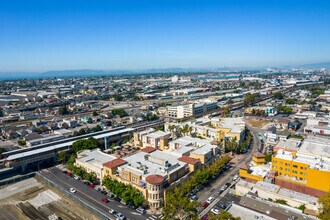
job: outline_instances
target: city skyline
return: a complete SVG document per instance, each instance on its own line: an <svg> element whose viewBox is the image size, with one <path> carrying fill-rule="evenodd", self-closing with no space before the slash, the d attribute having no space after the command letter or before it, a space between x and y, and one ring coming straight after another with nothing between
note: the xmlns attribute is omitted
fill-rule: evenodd
<svg viewBox="0 0 330 220"><path fill-rule="evenodd" d="M133 1L98 1L97 3L89 1L27 1L0 1L0 27L2 31L0 38L0 72L22 71L27 72L41 72L55 70L90 69L106 70L121 69L182 68L256 67L291 66L330 61L329 49L330 25L330 4L325 1L220 1L156 1L141 1L137 3Z"/></svg>

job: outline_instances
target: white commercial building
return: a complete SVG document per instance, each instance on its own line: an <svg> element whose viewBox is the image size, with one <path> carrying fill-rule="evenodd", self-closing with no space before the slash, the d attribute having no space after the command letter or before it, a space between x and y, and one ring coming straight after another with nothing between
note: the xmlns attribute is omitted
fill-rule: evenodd
<svg viewBox="0 0 330 220"><path fill-rule="evenodd" d="M185 105L171 106L167 107L167 116L175 118L183 118L188 117L199 114L205 113L209 111L214 110L217 108L217 100L215 99L201 99Z"/></svg>

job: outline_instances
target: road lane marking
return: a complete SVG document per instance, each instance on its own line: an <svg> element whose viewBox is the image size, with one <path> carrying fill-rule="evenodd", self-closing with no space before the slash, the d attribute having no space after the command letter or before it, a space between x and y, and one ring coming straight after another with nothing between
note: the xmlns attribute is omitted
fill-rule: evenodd
<svg viewBox="0 0 330 220"><path fill-rule="evenodd" d="M108 207L96 200L91 197L80 191L77 191L81 194L84 195L97 203L102 206L108 209L110 208ZM72 186L63 181L56 176L55 174L51 173L54 177L66 185L70 187L72 187ZM99 210L100 212L106 216L109 216L103 213L103 212ZM78 197L77 197L78 199L80 198ZM96 208L94 207L93 207L94 209Z"/></svg>

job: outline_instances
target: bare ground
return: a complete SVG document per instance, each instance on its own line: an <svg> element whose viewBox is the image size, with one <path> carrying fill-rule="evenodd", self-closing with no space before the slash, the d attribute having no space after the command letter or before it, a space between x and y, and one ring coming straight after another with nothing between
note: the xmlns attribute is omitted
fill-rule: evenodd
<svg viewBox="0 0 330 220"><path fill-rule="evenodd" d="M63 219L74 220L80 219L85 220L95 220L100 219L94 215L90 212L79 205L80 204L75 203L66 197L59 191L57 189L44 184L40 181L41 185L33 187L23 191L16 194L0 200L0 219L13 220L26 220L31 219L35 220L42 219L48 219L49 215L55 214ZM35 199L33 200L35 203L36 198L44 199L43 198L40 194L46 193L50 191L56 194L60 199L52 201L45 198L44 201L40 201L41 206L34 207L28 200Z"/></svg>

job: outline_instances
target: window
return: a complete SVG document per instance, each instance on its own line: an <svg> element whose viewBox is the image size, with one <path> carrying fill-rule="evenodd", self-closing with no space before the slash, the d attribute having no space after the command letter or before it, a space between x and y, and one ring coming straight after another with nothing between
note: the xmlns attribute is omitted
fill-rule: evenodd
<svg viewBox="0 0 330 220"><path fill-rule="evenodd" d="M280 165L283 165L283 162L280 162Z"/></svg>
<svg viewBox="0 0 330 220"><path fill-rule="evenodd" d="M300 169L304 169L301 165Z"/></svg>
<svg viewBox="0 0 330 220"><path fill-rule="evenodd" d="M290 166L290 164L289 163L285 163L285 166Z"/></svg>
<svg viewBox="0 0 330 220"><path fill-rule="evenodd" d="M293 168L298 168L298 166L297 165L293 165Z"/></svg>
<svg viewBox="0 0 330 220"><path fill-rule="evenodd" d="M297 174L298 172L296 170L292 170L292 173Z"/></svg>
<svg viewBox="0 0 330 220"><path fill-rule="evenodd" d="M137 183L138 183L138 178L137 178L133 176L132 178L132 182Z"/></svg>

